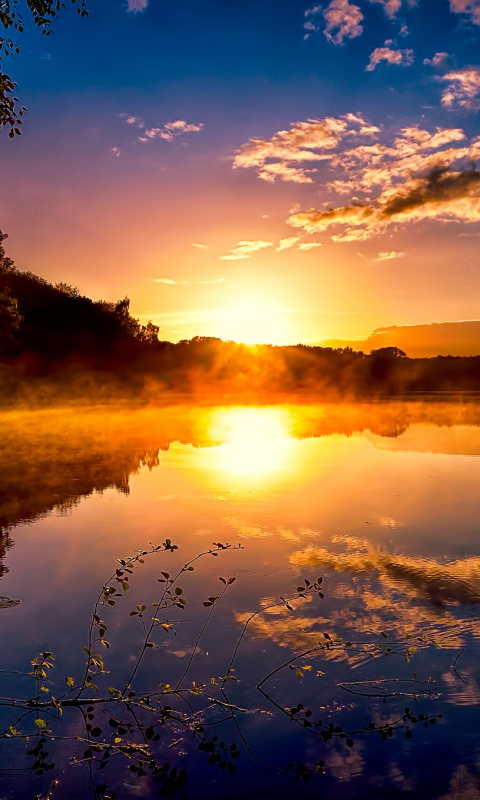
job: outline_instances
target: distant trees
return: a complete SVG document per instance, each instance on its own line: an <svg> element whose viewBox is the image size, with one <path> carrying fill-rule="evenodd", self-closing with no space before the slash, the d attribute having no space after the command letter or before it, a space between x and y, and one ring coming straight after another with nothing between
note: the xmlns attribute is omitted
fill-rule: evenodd
<svg viewBox="0 0 480 800"><path fill-rule="evenodd" d="M370 356L377 359L386 359L405 358L407 357L405 352L399 348L394 346L393 346L376 349L370 351Z"/></svg>
<svg viewBox="0 0 480 800"><path fill-rule="evenodd" d="M426 359L411 359L398 347L387 347L374 350L368 355L350 348L333 348L303 345L277 347L272 345L250 346L209 336L198 336L175 343L158 340L159 328L150 321L144 325L130 313L130 299L125 297L115 302L95 301L81 295L77 287L62 282L52 285L45 279L28 272L20 272L6 255L3 245L6 235L0 232L0 364L2 380L0 402L11 377L11 394L21 390L22 381L39 378L69 382L69 376L80 371L92 385L94 397L96 381L122 381L133 390L156 381L167 390L209 394L219 390L224 395L273 397L293 393L302 393L330 399L398 396L406 393L480 391L480 357L441 357Z"/></svg>

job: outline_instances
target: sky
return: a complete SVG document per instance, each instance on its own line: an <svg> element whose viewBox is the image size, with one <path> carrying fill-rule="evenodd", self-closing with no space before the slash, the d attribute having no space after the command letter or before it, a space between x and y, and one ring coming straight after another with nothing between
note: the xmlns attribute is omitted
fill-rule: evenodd
<svg viewBox="0 0 480 800"><path fill-rule="evenodd" d="M55 21L53 35L45 38L28 21L20 40L22 51L3 66L17 82L19 99L28 109L19 138L0 133L0 228L9 234L7 251L19 268L74 285L93 299L116 300L128 294L135 317L160 325L160 338L176 341L198 335L276 344L365 339L376 328L480 319L480 174L474 165L480 161L480 0L332 0L317 6L308 0L244 0L240 4L217 0L108 0L90 0L90 19L81 19L68 6Z"/></svg>

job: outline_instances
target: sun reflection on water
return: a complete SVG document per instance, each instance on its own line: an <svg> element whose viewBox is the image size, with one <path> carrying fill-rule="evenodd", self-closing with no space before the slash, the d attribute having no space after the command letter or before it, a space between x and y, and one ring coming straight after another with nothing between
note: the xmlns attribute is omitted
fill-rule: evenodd
<svg viewBox="0 0 480 800"><path fill-rule="evenodd" d="M240 476L262 475L266 476L287 469L292 470L292 464L289 459L295 446L295 440L291 437L292 422L289 412L284 408L243 407L235 408L215 409L208 422L208 434L212 439L223 441L218 448L217 469Z"/></svg>

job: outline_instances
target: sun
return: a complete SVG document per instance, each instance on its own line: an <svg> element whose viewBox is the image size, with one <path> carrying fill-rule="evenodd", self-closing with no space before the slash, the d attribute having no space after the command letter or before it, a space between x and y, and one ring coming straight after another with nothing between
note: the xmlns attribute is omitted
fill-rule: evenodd
<svg viewBox="0 0 480 800"><path fill-rule="evenodd" d="M287 343L289 339L290 328L288 316L288 309L276 307L272 302L260 296L243 297L238 303L229 307L222 309L219 334L222 339L249 344L268 344L279 345Z"/></svg>

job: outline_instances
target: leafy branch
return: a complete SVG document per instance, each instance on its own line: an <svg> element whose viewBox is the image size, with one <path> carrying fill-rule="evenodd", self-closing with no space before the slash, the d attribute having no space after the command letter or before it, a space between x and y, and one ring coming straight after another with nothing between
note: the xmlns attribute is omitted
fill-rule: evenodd
<svg viewBox="0 0 480 800"><path fill-rule="evenodd" d="M18 105L19 101L15 94L17 84L2 68L2 58L20 54L21 49L19 43L8 35L0 38L0 128L9 127L9 137L13 138L21 133L22 118L27 109L23 106ZM35 26L40 29L42 35L50 36L53 32L52 23L60 11L66 7L65 3L58 0L27 0L26 6ZM22 34L24 30L24 23L21 11L19 9L19 0L0 0L0 27L8 34L12 31ZM76 7L77 14L82 18L92 16L86 7L86 0L71 0L72 5Z"/></svg>
<svg viewBox="0 0 480 800"><path fill-rule="evenodd" d="M165 570L160 571L158 596L152 604L138 603L128 614L141 625L143 636L134 662L120 688L108 685L104 658L97 650L110 650L108 616L129 590L134 573L150 556L172 554L179 548L168 539L163 544L136 551L133 556L118 559L116 568L102 587L95 601L83 650L86 657L80 681L68 675L62 687L54 683L55 661L52 652L44 651L31 660L29 672L18 670L1 673L32 681L32 691L22 697L0 697L0 703L12 716L0 734L0 739L28 743L29 766L18 768L31 770L38 776L54 773L57 766L53 757L57 742L71 743L76 749L69 759L72 767L86 766L94 797L112 800L116 794L96 777L111 764L123 761L127 769L141 779L146 777L159 786L159 797L171 797L183 789L188 774L165 760L165 753L185 739L192 741L207 758L208 764L234 775L241 752L237 744L226 742L210 730L226 723L232 723L247 753L259 764L306 783L326 770L323 759L311 764L270 764L258 758L241 729L241 721L248 713L265 713L263 709L240 705L228 696L228 688L238 681L235 666L239 650L255 617L278 606L293 612L292 603L314 596L323 599L322 579L304 581L293 594L250 614L236 643L224 674L205 681L185 683L202 639L216 609L235 582L235 578L219 577L222 589L204 600L202 605L208 611L197 635L184 671L174 683L162 683L146 690L140 674L147 651L162 651L155 634L176 633L172 611L182 614L187 604L181 580L194 571L198 560L242 547L217 542L172 573ZM269 672L256 686L259 696L308 735L325 743L337 738L352 748L355 737L376 734L385 742L401 729L409 739L417 722L429 728L441 715L416 715L407 707L404 714L386 722L372 722L360 728L347 728L314 718L313 712L302 704L288 706L272 697L267 685L273 677L288 669L301 679L312 670L311 659L323 653L367 654L373 658L398 655L408 662L418 649L440 645L424 637L414 640L408 635L402 640L392 640L383 632L381 642L352 642L324 633L323 640L292 656ZM422 681L415 677L403 682L398 678L342 682L337 685L346 692L373 698L406 697L414 700L437 693L432 680ZM78 715L77 733L72 734L71 713ZM50 794L58 786L55 778ZM69 721L65 733L65 716Z"/></svg>

